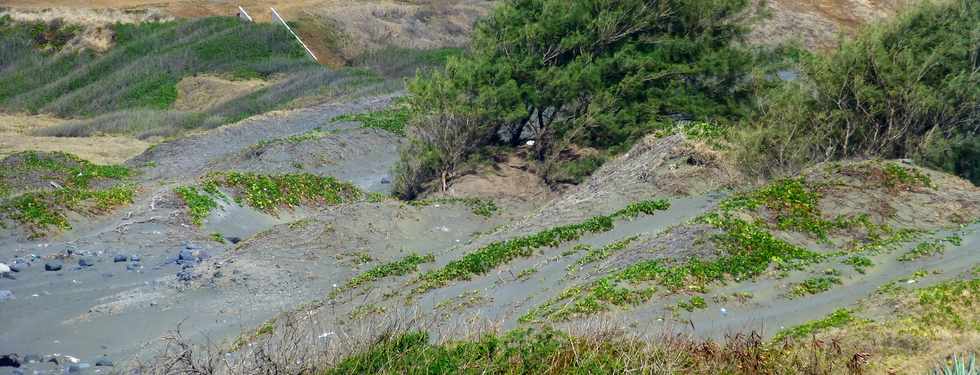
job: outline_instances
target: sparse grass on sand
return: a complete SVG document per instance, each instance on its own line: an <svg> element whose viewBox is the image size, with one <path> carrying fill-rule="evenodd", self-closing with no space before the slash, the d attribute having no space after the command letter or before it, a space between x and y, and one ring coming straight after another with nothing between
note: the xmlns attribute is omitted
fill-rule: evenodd
<svg viewBox="0 0 980 375"><path fill-rule="evenodd" d="M264 324L255 332L263 332L266 339L256 340L237 356L242 362L227 362L218 350L194 352L201 349L171 338L171 345L153 363L166 364L169 371L215 366L232 374L243 374L261 369L289 369L291 373L330 374L632 374L923 374L945 364L953 354L968 355L980 346L980 316L975 307L980 301L980 281L970 276L917 290L898 287L875 296L852 309L840 309L823 318L785 330L769 341L752 332L734 333L721 340L705 340L670 332L641 336L617 325L597 323L565 325L560 329L548 325L523 327L505 332L475 325L455 334L431 335L424 324L410 317L376 314L383 308L368 304L353 310L373 317L351 323L346 329L358 335L339 334L325 345L318 330L305 329L300 314L279 317L274 325ZM694 310L703 302L693 298L685 303ZM142 369L148 374L164 373L150 368ZM873 313L864 311L883 308L888 311Z"/></svg>

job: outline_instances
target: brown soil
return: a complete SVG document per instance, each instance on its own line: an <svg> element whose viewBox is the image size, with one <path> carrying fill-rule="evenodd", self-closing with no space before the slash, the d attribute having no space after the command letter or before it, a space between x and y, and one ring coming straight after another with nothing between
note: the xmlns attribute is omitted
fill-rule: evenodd
<svg viewBox="0 0 980 375"><path fill-rule="evenodd" d="M829 49L836 46L839 34L852 34L861 26L869 22L895 15L900 9L916 0L772 0L765 2L769 16L754 25L749 37L750 42L758 44L774 44L792 41L800 41L807 49Z"/></svg>
<svg viewBox="0 0 980 375"><path fill-rule="evenodd" d="M538 205L553 198L555 194L540 177L531 171L527 162L519 157L510 154L506 160L491 166L486 166L476 171L464 175L453 180L445 193L439 192L440 188L436 186L431 189L433 193L429 197L445 196L458 197L471 197L490 198L498 201L511 202L523 205L531 204Z"/></svg>

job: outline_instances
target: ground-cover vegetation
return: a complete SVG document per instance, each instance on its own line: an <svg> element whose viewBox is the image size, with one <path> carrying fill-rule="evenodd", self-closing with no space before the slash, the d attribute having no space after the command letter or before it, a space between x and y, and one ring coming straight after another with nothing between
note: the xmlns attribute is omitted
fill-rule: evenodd
<svg viewBox="0 0 980 375"><path fill-rule="evenodd" d="M195 186L179 186L174 189L175 194L181 199L188 208L191 221L196 225L201 225L204 219L210 215L211 211L218 207L218 203L210 193L203 191L199 191Z"/></svg>
<svg viewBox="0 0 980 375"><path fill-rule="evenodd" d="M334 294L344 290L349 290L386 277L397 276L402 276L417 271L419 266L424 263L430 263L435 261L435 257L431 254L424 255L410 254L400 259L379 265L354 277L341 287L333 292Z"/></svg>
<svg viewBox="0 0 980 375"><path fill-rule="evenodd" d="M668 334L642 339L619 332L583 332L573 336L546 326L521 328L505 333L490 333L466 340L435 341L424 332L413 331L387 335L322 371L326 374L361 372L382 373L484 373L498 374L529 373L639 373L652 372L669 374L694 373L754 374L763 373L798 374L865 373L918 371L946 365L935 352L924 348L952 347L969 342L971 334L979 329L975 306L980 285L977 280L954 280L918 290L895 289L889 298L900 301L896 313L871 320L862 315L863 307L837 309L826 317L782 330L768 341L757 335L731 335L719 342L697 340L686 336ZM696 295L679 303L679 308L700 309L706 302Z"/></svg>
<svg viewBox="0 0 980 375"><path fill-rule="evenodd" d="M54 230L66 230L72 227L67 216L69 212L90 215L104 214L118 207L131 203L136 192L136 186L126 181L133 173L128 167L113 165L97 165L70 154L58 152L42 153L29 151L10 155L0 163L0 217L24 226L32 239L42 237Z"/></svg>
<svg viewBox="0 0 980 375"><path fill-rule="evenodd" d="M837 275L826 275L807 279L799 283L792 286L789 293L791 297L803 297L828 291L836 285L840 285L843 281Z"/></svg>
<svg viewBox="0 0 980 375"><path fill-rule="evenodd" d="M336 205L355 201L365 198L366 194L354 185L328 176L319 176L307 173L271 175L241 172L217 172L206 175L202 180L200 189L194 186L180 186L175 188L175 192L184 202L188 209L192 222L198 225L218 206L218 199L232 198L237 204L252 207L270 214L276 214L279 208L293 208L302 204L317 205Z"/></svg>
<svg viewBox="0 0 980 375"><path fill-rule="evenodd" d="M401 135L405 135L405 127L409 114L408 109L403 106L369 113L343 115L335 118L331 121L351 121L360 122L364 128L375 128L385 130L394 134Z"/></svg>
<svg viewBox="0 0 980 375"><path fill-rule="evenodd" d="M634 203L610 215L593 217L583 222L556 227L538 232L530 235L492 243L465 255L461 258L450 262L442 268L424 273L418 278L415 292L419 293L441 287L455 280L464 280L476 275L483 274L498 266L517 258L530 256L538 249L557 246L578 239L585 234L604 232L612 229L616 219L630 219L642 214L652 215L659 210L667 210L671 205L665 200L653 200Z"/></svg>

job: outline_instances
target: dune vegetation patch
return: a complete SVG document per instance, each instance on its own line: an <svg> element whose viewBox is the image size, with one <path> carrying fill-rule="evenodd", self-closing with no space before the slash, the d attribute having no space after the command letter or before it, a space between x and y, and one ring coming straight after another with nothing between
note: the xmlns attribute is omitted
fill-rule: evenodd
<svg viewBox="0 0 980 375"><path fill-rule="evenodd" d="M214 209L219 207L218 201L231 199L237 204L251 207L276 216L279 209L290 209L303 205L336 205L365 199L368 195L353 184L341 181L329 176L319 176L307 173L271 175L241 172L216 172L207 175L201 180L200 188L193 186L178 186L174 190L188 208L191 221L199 226Z"/></svg>
<svg viewBox="0 0 980 375"><path fill-rule="evenodd" d="M131 203L137 188L127 180L133 173L129 168L117 165L98 165L66 153L44 153L28 151L11 155L0 161L0 216L23 226L32 238L42 237L54 230L67 230L72 228L68 216L69 212L90 215L97 215L107 213L118 207Z"/></svg>
<svg viewBox="0 0 980 375"><path fill-rule="evenodd" d="M366 284L383 278L395 276L402 276L417 271L421 264L435 262L435 257L431 254L423 255L411 254L400 259L390 262L381 264L352 278L340 288L333 291L330 295L335 295L341 291L356 288Z"/></svg>
<svg viewBox="0 0 980 375"><path fill-rule="evenodd" d="M364 128L375 128L385 130L394 134L401 135L405 135L405 129L409 116L409 112L407 108L403 106L399 107L361 114L351 114L339 116L333 119L332 122L347 121L351 121L360 122Z"/></svg>

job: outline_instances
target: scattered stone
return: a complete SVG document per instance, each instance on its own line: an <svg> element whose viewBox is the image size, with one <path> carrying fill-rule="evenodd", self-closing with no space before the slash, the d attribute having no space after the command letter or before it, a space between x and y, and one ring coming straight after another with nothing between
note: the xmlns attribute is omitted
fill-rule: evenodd
<svg viewBox="0 0 980 375"><path fill-rule="evenodd" d="M142 259L137 255L132 255L130 258L131 261L136 262L138 262Z"/></svg>
<svg viewBox="0 0 980 375"><path fill-rule="evenodd" d="M381 184L390 184L391 182L390 178L386 176L387 177L382 177L381 182Z"/></svg>
<svg viewBox="0 0 980 375"><path fill-rule="evenodd" d="M23 369L20 368L16 368L12 370L11 375L25 375L25 373Z"/></svg>
<svg viewBox="0 0 980 375"><path fill-rule="evenodd" d="M230 243L235 244L239 243L241 240L241 238L232 236L233 237L228 237L226 238Z"/></svg>
<svg viewBox="0 0 980 375"><path fill-rule="evenodd" d="M129 260L129 257L125 255L119 254L121 255L115 255L113 259L114 262L117 263L121 262L125 262Z"/></svg>
<svg viewBox="0 0 980 375"><path fill-rule="evenodd" d="M185 249L190 250L197 250L202 249L202 247L196 244L188 242L185 242L184 245Z"/></svg>
<svg viewBox="0 0 980 375"><path fill-rule="evenodd" d="M11 353L6 355L0 356L0 367L12 367L16 368L21 366L21 362L19 356L16 354Z"/></svg>
<svg viewBox="0 0 980 375"><path fill-rule="evenodd" d="M82 369L81 369L79 365L75 364L70 364L66 370L66 373L71 374L75 374L80 373Z"/></svg>
<svg viewBox="0 0 980 375"><path fill-rule="evenodd" d="M49 262L45 264L45 271L60 271L63 267L61 263L57 262Z"/></svg>
<svg viewBox="0 0 980 375"><path fill-rule="evenodd" d="M0 290L0 302L15 299L14 293L12 291L8 290Z"/></svg>
<svg viewBox="0 0 980 375"><path fill-rule="evenodd" d="M21 263L15 262L10 266L10 270L15 273L18 273L23 271L26 270L29 265L25 263Z"/></svg>
<svg viewBox="0 0 980 375"><path fill-rule="evenodd" d="M185 270L178 273L177 274L177 279L180 281L188 282L192 280L193 276L192 272L188 271Z"/></svg>
<svg viewBox="0 0 980 375"><path fill-rule="evenodd" d="M24 356L23 362L28 363L40 363L42 360L41 356L36 354L28 354Z"/></svg>
<svg viewBox="0 0 980 375"><path fill-rule="evenodd" d="M83 259L79 259L78 264L81 267L91 267L95 265L93 261L89 259L85 258L81 258Z"/></svg>
<svg viewBox="0 0 980 375"><path fill-rule="evenodd" d="M132 263L126 265L126 270L131 271L136 271L142 268L142 266L140 263L136 262L132 262Z"/></svg>
<svg viewBox="0 0 980 375"><path fill-rule="evenodd" d="M108 357L108 356L104 355L95 362L95 366L102 367L113 367L114 365L113 361Z"/></svg>
<svg viewBox="0 0 980 375"><path fill-rule="evenodd" d="M179 254L178 259L180 261L187 262L194 261L196 260L194 255L192 251L188 250L181 250Z"/></svg>

